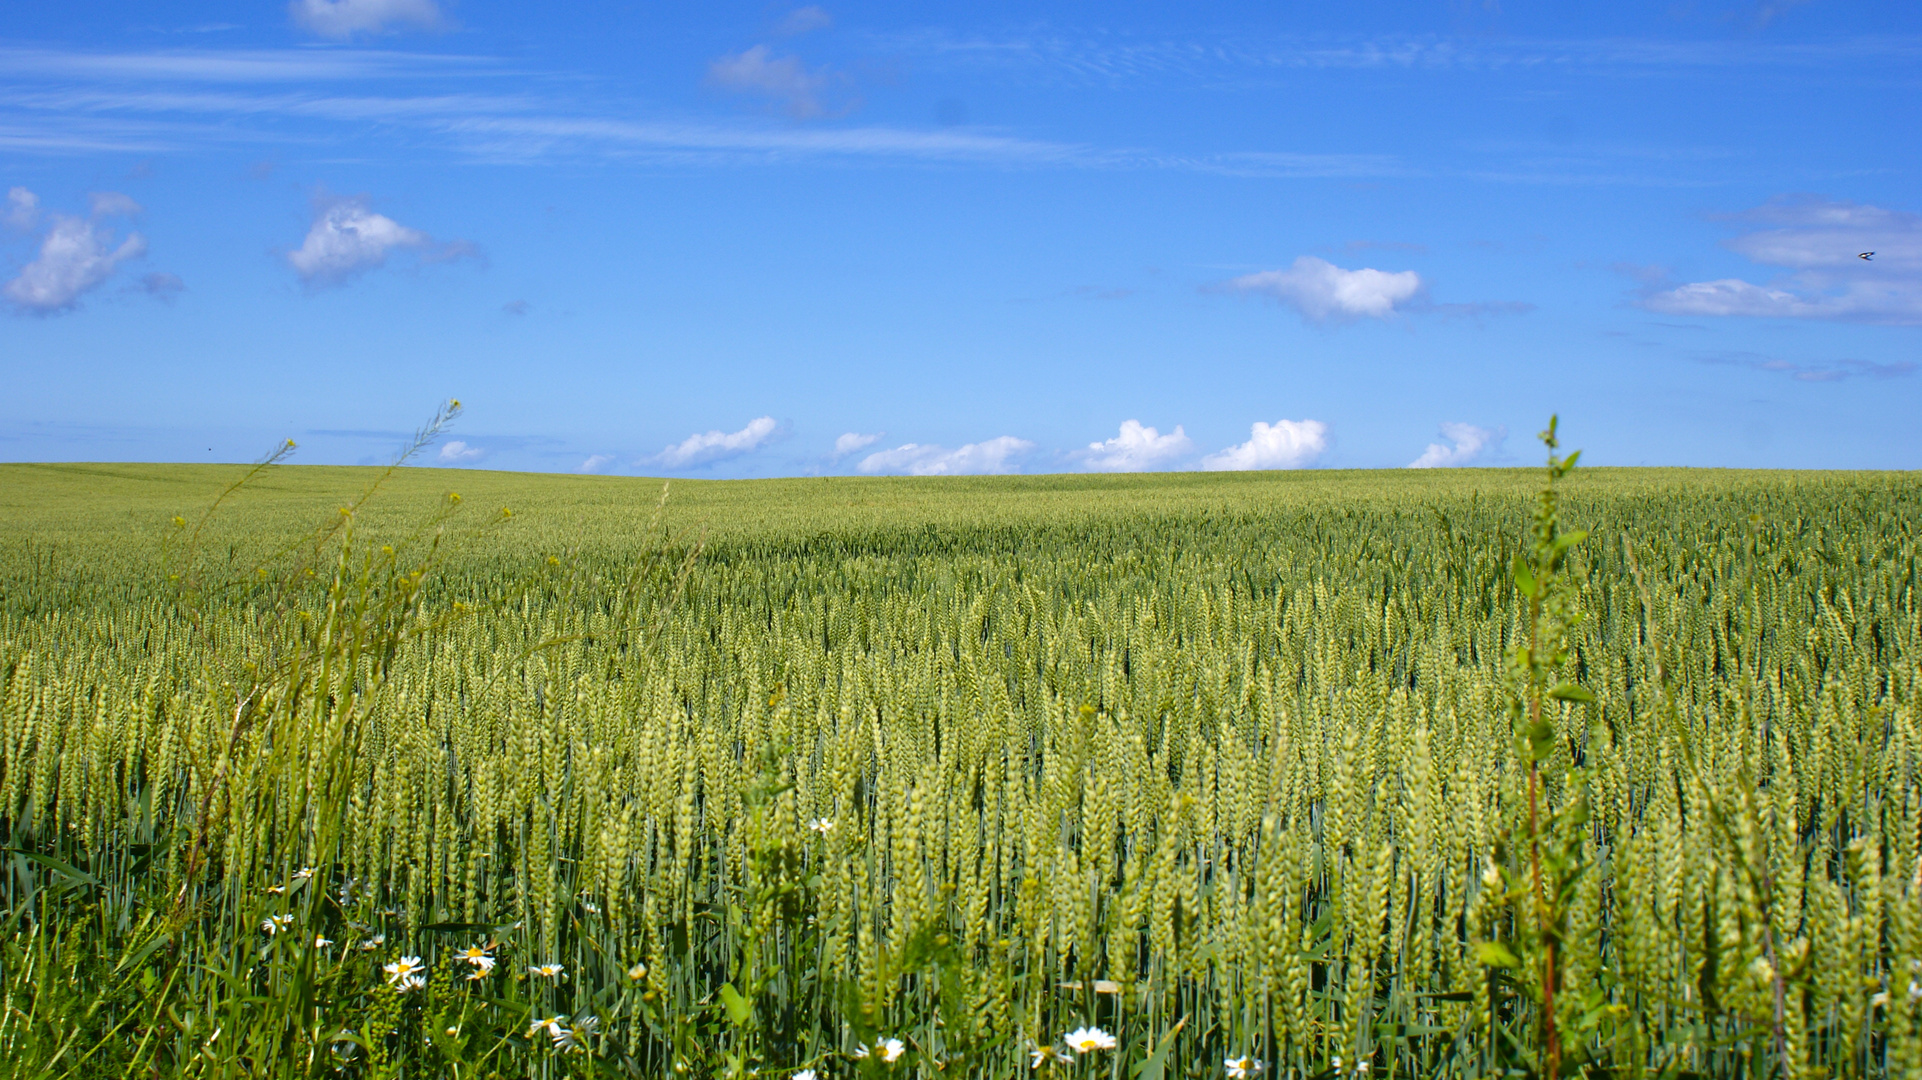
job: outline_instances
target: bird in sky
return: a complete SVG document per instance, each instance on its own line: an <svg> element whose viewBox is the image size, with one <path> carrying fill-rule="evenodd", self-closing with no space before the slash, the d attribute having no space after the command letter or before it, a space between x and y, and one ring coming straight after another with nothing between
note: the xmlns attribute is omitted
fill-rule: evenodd
<svg viewBox="0 0 1922 1080"><path fill-rule="evenodd" d="M1872 257L1876 253L1872 251L1868 251L1857 254L1859 258L1865 261L1872 261Z"/></svg>

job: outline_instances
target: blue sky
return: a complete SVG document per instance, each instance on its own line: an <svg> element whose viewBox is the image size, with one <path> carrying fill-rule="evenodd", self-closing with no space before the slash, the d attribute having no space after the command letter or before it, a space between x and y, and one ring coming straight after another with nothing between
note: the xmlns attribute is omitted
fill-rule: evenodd
<svg viewBox="0 0 1922 1080"><path fill-rule="evenodd" d="M377 462L446 396L467 405L459 430L429 460L468 467L697 476L1526 464L1549 411L1595 464L1922 468L1922 188L1922 8L1889 2L1436 3L524 5L480 0L273 0L168 4L21 5L0 32L0 460L244 461L290 436L306 462Z"/></svg>

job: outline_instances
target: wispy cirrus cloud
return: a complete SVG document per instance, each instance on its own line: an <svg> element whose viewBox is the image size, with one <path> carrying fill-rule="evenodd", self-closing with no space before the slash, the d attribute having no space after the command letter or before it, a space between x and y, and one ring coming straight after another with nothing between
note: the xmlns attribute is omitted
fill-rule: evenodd
<svg viewBox="0 0 1922 1080"><path fill-rule="evenodd" d="M1035 443L1017 437L1004 435L999 437L950 449L938 445L907 443L893 449L868 455L856 467L863 473L899 473L918 476L1001 474L1018 472L1020 459L1035 448Z"/></svg>
<svg viewBox="0 0 1922 1080"><path fill-rule="evenodd" d="M515 72L489 57L364 49L174 49L131 51L72 50L0 46L0 79L48 78L119 83L213 83L236 84L332 82L368 79L421 79L458 74L471 77L490 73L505 76Z"/></svg>
<svg viewBox="0 0 1922 1080"><path fill-rule="evenodd" d="M142 52L0 48L0 150L47 155L106 150L153 153L256 144L351 145L358 156L377 153L385 140L394 151L417 152L423 144L481 161L613 160L701 166L851 159L1007 167L1186 171L1283 179L1372 179L1442 177L1511 184L1666 184L1707 182L1670 158L1675 148L1594 147L1570 158L1505 148L1465 148L1445 159L1415 161L1390 153L1273 147L1177 152L1151 147L1095 146L972 127L829 123L849 105L847 74L760 45L715 59L708 74L710 86L763 97L789 116L822 121L808 129L739 119L702 119L577 91L578 80L496 58L348 48L320 50L167 49ZM1482 46L1440 39L1421 43L1369 41L1277 47L1289 64L1400 64L1449 68L1443 60ZM1121 50L1146 71L1238 62L1237 51L1190 42ZM865 52L872 57L918 60L917 48L869 37ZM1020 47L942 45L941 55L1020 54L1032 41ZM447 81L445 93L385 94L370 90ZM473 81L515 79L513 92L475 92ZM388 4L399 0L337 0L342 3ZM354 82L355 93L327 92Z"/></svg>
<svg viewBox="0 0 1922 1080"><path fill-rule="evenodd" d="M289 15L295 24L317 35L338 39L347 39L357 35L386 33L402 27L430 30L442 29L448 21L435 0L293 0L288 5Z"/></svg>
<svg viewBox="0 0 1922 1080"><path fill-rule="evenodd" d="M1649 311L1686 316L1810 319L1906 325L1922 324L1922 216L1873 205L1811 197L1781 198L1727 219L1756 227L1725 242L1725 247L1757 264L1788 272L1760 285L1740 277L1674 284L1644 276L1645 290L1638 303Z"/></svg>
<svg viewBox="0 0 1922 1080"><path fill-rule="evenodd" d="M109 85L22 90L0 103L0 148L57 153L108 150L154 152L206 145L279 145L290 140L320 144L351 136L365 140L370 122L477 160L520 162L559 159L641 160L687 164L771 163L818 159L854 159L1070 167L1120 167L1120 160L1088 146L1031 139L985 131L866 125L803 128L750 120L628 119L575 109L572 103L516 93L356 94L167 85L136 88Z"/></svg>
<svg viewBox="0 0 1922 1080"><path fill-rule="evenodd" d="M873 48L914 58L922 67L988 69L1002 76L1049 83L1084 84L1155 80L1221 85L1246 83L1291 72L1339 71L1490 72L1507 70L1562 71L1633 76L1684 69L1711 71L1836 65L1857 61L1912 62L1922 57L1922 37L1883 35L1804 43L1717 40L1468 38L1442 35L1325 36L1221 34L1166 38L1060 31L1002 35L960 34L939 27L867 36Z"/></svg>
<svg viewBox="0 0 1922 1080"><path fill-rule="evenodd" d="M1904 377L1914 373L1918 366L1914 361L1878 362L1850 359L1827 361L1793 361L1779 357L1748 351L1697 353L1695 359L1700 363L1739 367L1781 375L1798 382L1815 383L1830 383L1858 379L1887 379Z"/></svg>

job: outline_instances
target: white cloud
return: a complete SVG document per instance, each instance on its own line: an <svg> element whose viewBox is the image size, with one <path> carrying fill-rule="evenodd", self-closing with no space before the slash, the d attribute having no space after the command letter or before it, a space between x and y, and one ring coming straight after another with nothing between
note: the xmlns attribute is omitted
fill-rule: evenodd
<svg viewBox="0 0 1922 1080"><path fill-rule="evenodd" d="M439 245L428 234L399 224L394 220L370 210L363 198L323 202L300 248L287 254L287 261L310 288L341 284L365 271L383 266L394 249L414 249L431 258L449 258L468 253L472 248L458 241Z"/></svg>
<svg viewBox="0 0 1922 1080"><path fill-rule="evenodd" d="M828 28L833 25L832 16L819 5L808 5L796 9L789 13L776 28L776 32L783 36L795 36L816 30Z"/></svg>
<svg viewBox="0 0 1922 1080"><path fill-rule="evenodd" d="M87 219L55 214L36 258L0 290L21 311L46 314L72 308L83 294L105 282L122 262L146 253L145 239L133 233L115 247L112 232Z"/></svg>
<svg viewBox="0 0 1922 1080"><path fill-rule="evenodd" d="M1327 424L1313 419L1297 421L1282 419L1272 425L1258 421L1251 426L1251 440L1224 449L1203 459L1202 468L1213 471L1299 468L1310 464L1328 449Z"/></svg>
<svg viewBox="0 0 1922 1080"><path fill-rule="evenodd" d="M1727 240L1726 247L1758 264L1781 268L1790 272L1768 284L1757 284L1737 277L1651 288L1640 301L1644 308L1667 314L1720 317L1736 316L1834 320L1902 324L1922 323L1922 216L1871 205L1815 199L1778 200L1736 216L1734 220L1767 226ZM1858 257L1872 251L1872 260Z"/></svg>
<svg viewBox="0 0 1922 1080"><path fill-rule="evenodd" d="M865 434L854 432L847 432L838 437L834 445L834 456L838 458L854 453L878 441L884 433Z"/></svg>
<svg viewBox="0 0 1922 1080"><path fill-rule="evenodd" d="M95 218L110 216L137 216L142 210L141 206L129 196L116 192L95 192L90 194L90 199L92 214Z"/></svg>
<svg viewBox="0 0 1922 1080"><path fill-rule="evenodd" d="M1035 448L1035 443L1012 436L1002 436L977 443L967 444L951 451L941 446L910 443L867 456L857 465L860 471L868 473L904 473L917 476L1012 473L1019 470L1015 459Z"/></svg>
<svg viewBox="0 0 1922 1080"><path fill-rule="evenodd" d="M443 445L438 455L439 461L445 464L462 464L479 460L487 453L483 448L472 446L464 441L454 440Z"/></svg>
<svg viewBox="0 0 1922 1080"><path fill-rule="evenodd" d="M1346 270L1314 256L1300 256L1288 270L1274 270L1245 275L1227 282L1225 287L1234 291L1263 293L1296 309L1302 316L1314 322L1350 320L1359 317L1387 318L1395 312L1397 306L1417 296L1424 286L1421 277L1413 271L1387 272L1369 268Z"/></svg>
<svg viewBox="0 0 1922 1080"><path fill-rule="evenodd" d="M579 467L577 471L583 473L594 473L614 462L616 458L612 455L602 454L593 454L586 458Z"/></svg>
<svg viewBox="0 0 1922 1080"><path fill-rule="evenodd" d="M756 45L740 53L726 55L710 63L707 80L710 85L731 91L761 94L775 100L792 118L803 119L821 116L826 110L821 96L833 80L826 70L809 70L797 57L775 57L767 45Z"/></svg>
<svg viewBox="0 0 1922 1080"><path fill-rule="evenodd" d="M1161 435L1155 427L1144 427L1138 420L1128 419L1121 424L1117 437L1092 444L1076 455L1088 469L1096 471L1146 471L1162 467L1192 452L1195 446L1179 424L1170 434Z"/></svg>
<svg viewBox="0 0 1922 1080"><path fill-rule="evenodd" d="M345 39L360 33L380 33L395 25L411 25L425 29L437 29L444 25L444 17L435 0L293 0L287 7L295 24L320 36Z"/></svg>
<svg viewBox="0 0 1922 1080"><path fill-rule="evenodd" d="M21 186L14 186L8 190L8 207L4 221L10 227L21 230L31 229L37 224L39 215L39 206L37 194Z"/></svg>
<svg viewBox="0 0 1922 1080"><path fill-rule="evenodd" d="M1458 467L1472 464L1486 452L1498 447L1506 435L1506 428L1489 429L1466 423L1448 421L1440 426L1441 435L1449 442L1430 443L1421 455L1406 467L1419 468Z"/></svg>
<svg viewBox="0 0 1922 1080"><path fill-rule="evenodd" d="M647 460L673 469L705 464L746 454L763 446L777 433L779 426L770 415L751 420L741 431L726 433L717 430L691 435L680 443L669 446Z"/></svg>
<svg viewBox="0 0 1922 1080"><path fill-rule="evenodd" d="M64 84L79 81L155 81L235 84L246 83L288 83L311 84L327 81L378 78L418 79L425 75L488 70L495 62L480 57L366 49L186 49L166 48L134 52L0 48L0 72L10 76L42 76Z"/></svg>

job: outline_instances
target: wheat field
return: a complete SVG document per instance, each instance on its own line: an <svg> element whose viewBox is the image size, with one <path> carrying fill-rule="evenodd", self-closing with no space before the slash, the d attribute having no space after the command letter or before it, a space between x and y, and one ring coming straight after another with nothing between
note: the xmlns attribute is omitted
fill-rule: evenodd
<svg viewBox="0 0 1922 1080"><path fill-rule="evenodd" d="M16 1075L241 1077L874 1076L1343 1076L1922 1076L1922 732L1917 544L1922 488L1914 475L1579 469L1560 481L1559 527L1587 530L1559 569L1568 647L1542 670L1580 693L1532 696L1514 656L1533 625L1514 559L1528 548L1542 470L690 482L645 480L402 470L363 503L369 470L273 466L201 518L237 470L211 466L0 466L1 1058Z"/></svg>

